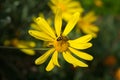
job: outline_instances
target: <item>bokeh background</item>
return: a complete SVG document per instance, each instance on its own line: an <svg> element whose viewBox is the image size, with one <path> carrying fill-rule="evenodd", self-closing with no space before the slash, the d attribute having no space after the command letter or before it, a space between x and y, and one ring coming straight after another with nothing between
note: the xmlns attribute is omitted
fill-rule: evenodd
<svg viewBox="0 0 120 80"><path fill-rule="evenodd" d="M93 10L98 17L97 21L95 23L99 28L99 33L97 34L97 38L94 38L91 42L93 43L93 47L90 48L86 50L84 50L94 56L94 60L90 62L88 62L89 66L88 68L83 68L77 67L75 68L71 65L63 61L62 66L61 68L57 68L54 70L49 72L45 71L46 63L38 66L34 64L34 60L44 53L47 50L35 50L36 54L33 56L26 54L16 47L16 44L19 44L19 40L26 41L25 43L30 44L26 42L33 41L36 43L38 48L42 43L41 41L35 39L28 34L28 30L30 29L30 26L33 21L33 17L37 17L38 16L40 12L42 12L46 15L50 14L50 9L47 4L48 4L49 0L0 0L0 80L120 80L120 0L76 0L79 1L86 12ZM34 42L33 45L31 46L34 46Z"/></svg>

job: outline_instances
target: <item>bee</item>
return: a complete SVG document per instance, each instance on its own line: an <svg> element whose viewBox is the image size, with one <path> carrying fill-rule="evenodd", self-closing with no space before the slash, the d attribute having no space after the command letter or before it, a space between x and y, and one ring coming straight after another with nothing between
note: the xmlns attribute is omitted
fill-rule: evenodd
<svg viewBox="0 0 120 80"><path fill-rule="evenodd" d="M61 36L57 38L57 41L59 41L63 40L63 37Z"/></svg>
<svg viewBox="0 0 120 80"><path fill-rule="evenodd" d="M68 41L68 38L64 36L61 36L57 38L57 41Z"/></svg>

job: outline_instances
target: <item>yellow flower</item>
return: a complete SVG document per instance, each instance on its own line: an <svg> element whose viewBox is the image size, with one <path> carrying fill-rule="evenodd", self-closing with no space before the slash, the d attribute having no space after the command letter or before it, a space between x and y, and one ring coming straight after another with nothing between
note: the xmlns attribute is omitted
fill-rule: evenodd
<svg viewBox="0 0 120 80"><path fill-rule="evenodd" d="M94 0L94 4L98 7L102 7L103 5L103 4L102 0Z"/></svg>
<svg viewBox="0 0 120 80"><path fill-rule="evenodd" d="M9 46L10 45L14 46L19 49L26 54L29 55L35 55L35 51L28 48L32 48L35 47L36 43L35 45L35 42L31 41L26 41L15 39L14 39L10 41L6 40L4 43L5 46ZM20 48L21 48L22 49L20 49ZM25 49L24 50L24 48L25 48Z"/></svg>
<svg viewBox="0 0 120 80"><path fill-rule="evenodd" d="M95 12L90 11L92 12L87 13L83 18L81 15L77 25L80 29L80 31L81 29L83 33L88 34L92 34L94 36L92 37L97 37L97 33L99 30L98 26L94 25L93 22L95 22L97 18L94 13Z"/></svg>
<svg viewBox="0 0 120 80"><path fill-rule="evenodd" d="M83 9L78 1L68 0L51 0L48 4L52 10L55 15L56 11L58 8L61 9L62 13L62 18L66 21L68 21L70 19L71 15L75 13L76 12L81 12L79 13L83 12Z"/></svg>
<svg viewBox="0 0 120 80"><path fill-rule="evenodd" d="M86 49L92 46L92 44L87 41L89 41L93 38L92 37L91 35L87 35L76 39L74 40L69 40L67 37L68 33L69 34L76 24L79 18L79 14L80 15L77 11L72 17L72 18L67 24L63 32L62 33L61 27L62 29L62 16L60 12L61 11L57 11L57 14L56 12L54 23L55 31L52 29L44 18L39 17L36 19L36 23L40 26L38 26L41 31L34 30L30 30L28 31L30 35L36 38L44 41L48 41L51 46L54 46L45 53L41 56L35 60L35 64L39 65L40 64L44 63L48 58L51 54L52 56L49 63L48 64L46 68L47 71L50 71L56 66L60 67L58 60L58 53L61 53L62 54L64 59L69 63L73 64L74 66L87 67L88 67L88 65L78 59L75 58L72 54L72 53L80 58L87 60L92 60L93 58L92 56L84 52L76 50L77 49Z"/></svg>

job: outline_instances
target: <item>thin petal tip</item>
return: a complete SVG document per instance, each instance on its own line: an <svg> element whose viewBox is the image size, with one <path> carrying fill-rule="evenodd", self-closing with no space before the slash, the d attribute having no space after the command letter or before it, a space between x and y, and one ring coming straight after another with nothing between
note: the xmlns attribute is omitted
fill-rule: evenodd
<svg viewBox="0 0 120 80"><path fill-rule="evenodd" d="M86 67L88 67L88 65L83 66Z"/></svg>
<svg viewBox="0 0 120 80"><path fill-rule="evenodd" d="M93 35L91 34L86 35L91 38L93 38Z"/></svg>
<svg viewBox="0 0 120 80"><path fill-rule="evenodd" d="M42 18L40 17L38 17L34 20L37 21L38 21Z"/></svg>
<svg viewBox="0 0 120 80"><path fill-rule="evenodd" d="M89 47L92 47L94 45L91 43L89 43Z"/></svg>
<svg viewBox="0 0 120 80"><path fill-rule="evenodd" d="M28 30L28 33L30 34L35 30Z"/></svg>
<svg viewBox="0 0 120 80"><path fill-rule="evenodd" d="M52 71L48 68L46 68L46 71L49 71L47 72Z"/></svg>
<svg viewBox="0 0 120 80"><path fill-rule="evenodd" d="M36 58L35 63L37 65L39 65L39 62Z"/></svg>
<svg viewBox="0 0 120 80"><path fill-rule="evenodd" d="M34 30L29 30L28 32L32 37L34 33Z"/></svg>
<svg viewBox="0 0 120 80"><path fill-rule="evenodd" d="M93 35L93 34L89 34L85 35L89 42L94 36Z"/></svg>
<svg viewBox="0 0 120 80"><path fill-rule="evenodd" d="M93 58L95 57L91 56L91 60L95 59Z"/></svg>
<svg viewBox="0 0 120 80"><path fill-rule="evenodd" d="M86 64L82 65L79 67L88 67L88 65Z"/></svg>
<svg viewBox="0 0 120 80"><path fill-rule="evenodd" d="M94 57L93 56L89 56L88 60L90 60L90 61L94 59Z"/></svg>
<svg viewBox="0 0 120 80"><path fill-rule="evenodd" d="M30 30L27 32L31 35L32 34L32 30Z"/></svg>

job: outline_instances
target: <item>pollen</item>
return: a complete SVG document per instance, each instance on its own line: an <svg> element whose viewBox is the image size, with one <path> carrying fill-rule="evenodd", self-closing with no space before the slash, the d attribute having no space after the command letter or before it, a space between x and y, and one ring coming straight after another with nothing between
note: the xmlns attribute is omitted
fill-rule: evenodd
<svg viewBox="0 0 120 80"><path fill-rule="evenodd" d="M69 45L67 41L69 40L65 37L61 36L59 37L55 40L53 46L54 44L55 49L59 52L63 52L67 50Z"/></svg>

